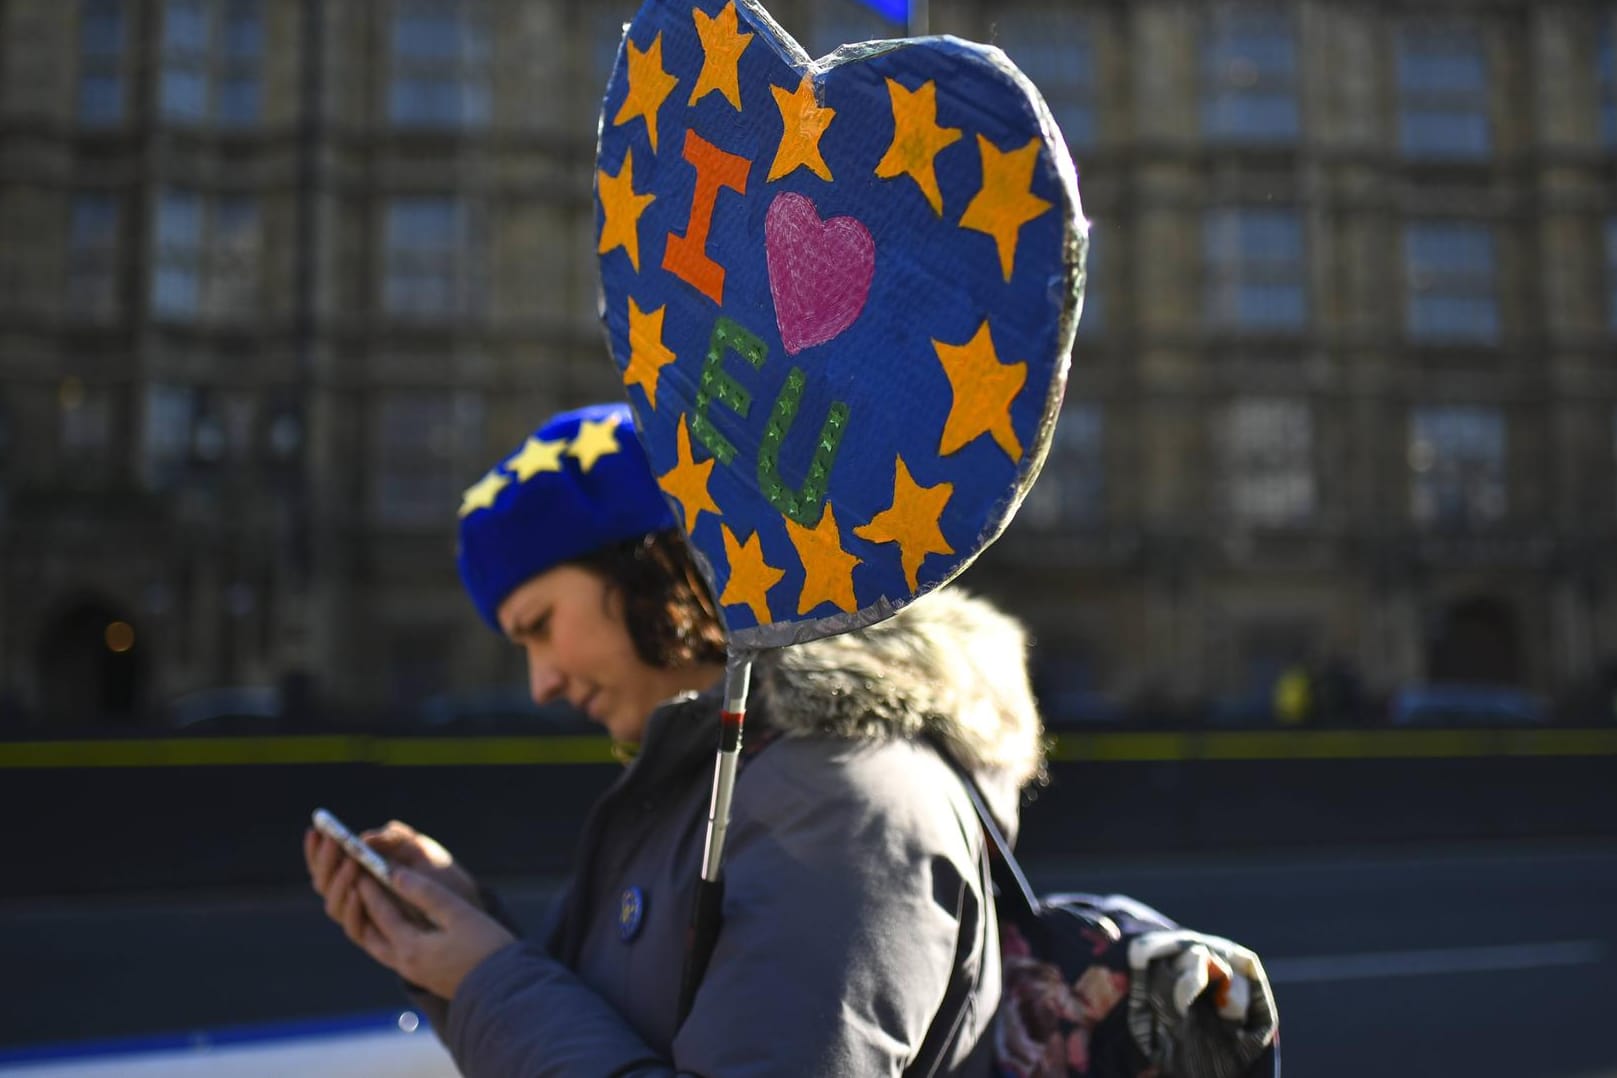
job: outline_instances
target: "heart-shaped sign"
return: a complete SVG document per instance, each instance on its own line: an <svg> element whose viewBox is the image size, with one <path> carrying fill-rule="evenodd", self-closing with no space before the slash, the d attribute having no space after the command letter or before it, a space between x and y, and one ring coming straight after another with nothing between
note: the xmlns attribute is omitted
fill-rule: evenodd
<svg viewBox="0 0 1617 1078"><path fill-rule="evenodd" d="M753 0L649 0L627 29L601 115L596 191L603 320L652 464L708 575L737 650L777 646L870 624L953 578L1002 531L1042 464L1059 407L1081 298L1086 235L1073 164L1039 94L998 49L944 37L851 46L812 61Z"/></svg>

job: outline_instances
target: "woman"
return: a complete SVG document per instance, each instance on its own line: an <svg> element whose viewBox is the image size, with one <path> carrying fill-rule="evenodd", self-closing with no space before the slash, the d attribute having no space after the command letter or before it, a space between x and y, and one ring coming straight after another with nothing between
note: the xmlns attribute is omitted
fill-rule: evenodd
<svg viewBox="0 0 1617 1078"><path fill-rule="evenodd" d="M932 594L880 626L760 656L754 670L746 752L731 810L721 934L688 1018L677 1022L677 996L711 783L724 654L720 621L635 437L627 408L603 406L557 416L471 491L462 510L460 564L467 589L485 619L525 651L535 700L569 699L636 754L587 820L575 877L545 933L519 941L488 897L441 846L397 823L368 836L376 847L408 868L397 873L400 892L437 926L418 929L328 841L311 833L304 844L314 885L351 940L419 989L417 997L465 1075L809 1075L988 1074L991 1045L987 1030L1000 994L998 941L980 828L967 795L934 740L975 773L1003 826L1013 830L1020 787L1040 773L1040 728L1028 685L1022 629L986 604L953 591Z"/></svg>

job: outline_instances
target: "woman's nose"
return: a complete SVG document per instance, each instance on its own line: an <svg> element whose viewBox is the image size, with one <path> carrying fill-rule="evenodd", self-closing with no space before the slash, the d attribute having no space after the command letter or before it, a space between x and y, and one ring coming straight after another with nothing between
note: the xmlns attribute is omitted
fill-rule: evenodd
<svg viewBox="0 0 1617 1078"><path fill-rule="evenodd" d="M536 655L530 653L528 659L530 682L530 695L536 704L545 704L559 696L563 688L564 680L560 672Z"/></svg>

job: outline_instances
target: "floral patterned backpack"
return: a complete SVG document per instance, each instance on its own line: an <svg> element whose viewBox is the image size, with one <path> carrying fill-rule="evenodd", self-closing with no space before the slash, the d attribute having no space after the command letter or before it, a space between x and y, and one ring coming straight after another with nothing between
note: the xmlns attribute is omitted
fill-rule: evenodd
<svg viewBox="0 0 1617 1078"><path fill-rule="evenodd" d="M1252 951L1229 940L1184 929L1154 909L1125 896L1072 893L1036 896L969 774L955 765L972 799L988 843L1001 935L1003 994L993 1027L995 1072L1001 1078L1273 1078L1280 1076L1276 1002L1260 961Z"/></svg>

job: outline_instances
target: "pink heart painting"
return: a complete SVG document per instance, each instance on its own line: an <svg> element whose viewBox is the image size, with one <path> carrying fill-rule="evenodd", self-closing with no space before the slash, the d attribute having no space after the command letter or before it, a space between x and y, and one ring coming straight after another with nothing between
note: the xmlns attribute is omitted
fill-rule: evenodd
<svg viewBox="0 0 1617 1078"><path fill-rule="evenodd" d="M875 244L867 228L851 215L822 220L813 201L798 193L782 193L773 200L765 216L765 238L768 275L783 347L792 355L835 338L853 324L865 306L875 267Z"/></svg>

